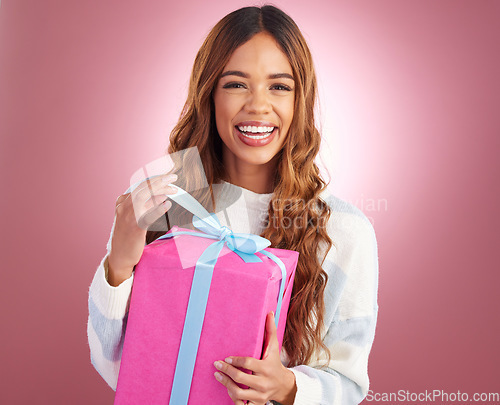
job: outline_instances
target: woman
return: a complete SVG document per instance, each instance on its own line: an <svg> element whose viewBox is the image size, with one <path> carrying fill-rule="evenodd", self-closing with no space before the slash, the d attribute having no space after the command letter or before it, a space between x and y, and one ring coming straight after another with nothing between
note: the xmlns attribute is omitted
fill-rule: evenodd
<svg viewBox="0 0 500 405"><path fill-rule="evenodd" d="M192 72L188 96L181 118L171 134L169 154L197 146L209 186L223 185L214 201L216 206L227 204L227 190L239 190L251 206L253 222L231 224L234 232L254 232L270 240L273 247L294 250L300 252L281 355L279 349L271 313L265 329L269 337L262 359L229 357L215 363L215 378L227 388L229 395L235 404L263 404L271 400L284 404L358 404L368 392L367 360L373 340L377 315L377 246L372 226L365 216L353 206L329 194L314 161L320 147L320 135L314 124L314 106L316 98L316 80L310 52L300 31L291 18L273 6L241 8L226 16L212 29L197 55ZM102 261L91 285L89 303L89 340L93 365L115 390L134 268L140 259L144 246L165 232L147 231L138 226L134 206L147 213L147 225L159 218L173 219L170 200L160 204L171 191L167 185L181 178L170 173L119 197L107 255ZM240 372L237 367L253 370L252 375ZM240 389L235 383L247 384L248 389Z"/></svg>

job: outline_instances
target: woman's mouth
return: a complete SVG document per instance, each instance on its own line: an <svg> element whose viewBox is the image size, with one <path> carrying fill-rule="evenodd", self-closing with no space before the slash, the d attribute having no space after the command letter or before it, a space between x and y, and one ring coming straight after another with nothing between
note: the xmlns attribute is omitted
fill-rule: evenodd
<svg viewBox="0 0 500 405"><path fill-rule="evenodd" d="M262 146L266 145L272 141L276 132L277 127L269 126L235 126L236 131L239 137L246 145L253 146Z"/></svg>

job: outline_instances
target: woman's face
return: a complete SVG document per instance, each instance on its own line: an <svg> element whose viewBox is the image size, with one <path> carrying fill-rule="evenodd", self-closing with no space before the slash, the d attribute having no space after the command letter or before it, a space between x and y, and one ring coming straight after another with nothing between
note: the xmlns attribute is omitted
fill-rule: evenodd
<svg viewBox="0 0 500 405"><path fill-rule="evenodd" d="M271 35L267 33L259 33L235 50L223 71L214 93L215 114L217 130L223 142L224 159L230 158L238 163L244 162L253 165L262 165L268 163L281 149L286 139L293 116L295 92L295 86L292 70L287 58Z"/></svg>

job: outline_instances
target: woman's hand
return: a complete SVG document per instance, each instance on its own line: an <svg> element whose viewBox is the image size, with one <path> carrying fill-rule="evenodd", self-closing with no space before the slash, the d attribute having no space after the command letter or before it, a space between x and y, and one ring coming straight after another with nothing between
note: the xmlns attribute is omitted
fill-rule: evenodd
<svg viewBox="0 0 500 405"><path fill-rule="evenodd" d="M235 357L231 356L222 361L214 362L215 367L221 371L215 373L216 379L227 388L230 397L236 405L250 404L263 405L268 401L274 400L284 405L293 404L296 392L295 377L292 371L283 366L280 359L279 346L275 324L274 313L270 312L266 320L266 342L263 356L261 361L251 357ZM244 368L253 372L253 374L247 374L236 367ZM250 387L247 389L242 389L235 383L239 383Z"/></svg>
<svg viewBox="0 0 500 405"><path fill-rule="evenodd" d="M111 244L111 248L108 259L108 281L110 285L117 286L132 275L134 266L138 263L142 255L146 239L147 228L169 209L173 204L169 201L165 201L168 194L176 194L176 189L167 185L177 180L176 174L166 174L150 180L146 179L131 192L119 196L116 202L115 214L116 218Z"/></svg>

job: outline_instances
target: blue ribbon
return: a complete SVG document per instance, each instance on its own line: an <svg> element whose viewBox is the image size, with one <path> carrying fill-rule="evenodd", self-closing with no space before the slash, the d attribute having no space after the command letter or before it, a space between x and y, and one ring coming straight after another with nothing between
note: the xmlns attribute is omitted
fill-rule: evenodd
<svg viewBox="0 0 500 405"><path fill-rule="evenodd" d="M177 189L177 193L166 195L171 199L193 214L193 226L202 232L181 231L165 234L157 239L167 239L177 235L189 235L217 240L208 246L200 256L196 263L184 325L173 382L170 400L170 404L175 405L187 404L189 396L202 327L204 319L213 272L221 250L225 244L246 263L263 262L255 253L259 252L272 260L279 266L282 276L279 292L275 318L276 327L278 326L286 276L286 269L282 261L273 254L264 250L272 242L258 235L242 233L235 233L227 227L221 225L216 215L208 213L204 207L186 191L173 184L169 185Z"/></svg>

